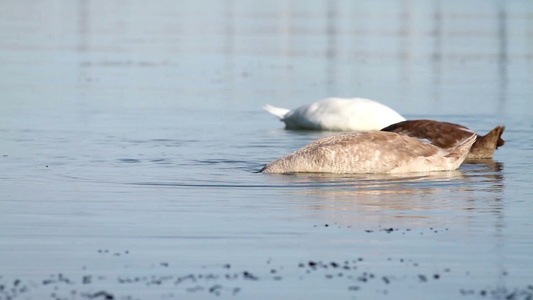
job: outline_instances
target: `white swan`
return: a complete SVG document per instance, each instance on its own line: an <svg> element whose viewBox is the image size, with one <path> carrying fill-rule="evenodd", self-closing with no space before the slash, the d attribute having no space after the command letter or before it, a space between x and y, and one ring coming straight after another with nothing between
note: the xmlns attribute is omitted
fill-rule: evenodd
<svg viewBox="0 0 533 300"><path fill-rule="evenodd" d="M358 131L379 130L394 123L400 122L406 120L402 116L388 106L382 104L372 100L361 98L344 99L342 98L327 98L308 105L304 105L292 110L266 105L262 108L277 117L286 124L286 129L302 129L319 130L342 131Z"/></svg>
<svg viewBox="0 0 533 300"><path fill-rule="evenodd" d="M398 173L456 170L465 159L477 135L473 131L467 136L456 143L452 148L443 149L415 138L391 132L377 131L338 134L317 140L288 155L282 157L267 164L260 172L267 173L327 172L332 173Z"/></svg>

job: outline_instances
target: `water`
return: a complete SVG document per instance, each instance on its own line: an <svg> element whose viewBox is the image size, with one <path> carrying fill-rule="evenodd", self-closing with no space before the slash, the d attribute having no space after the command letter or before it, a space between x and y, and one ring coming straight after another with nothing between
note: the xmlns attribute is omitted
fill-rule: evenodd
<svg viewBox="0 0 533 300"><path fill-rule="evenodd" d="M1 2L0 17L0 299L204 299L209 298L288 299L531 299L533 292L533 238L532 229L533 129L533 5L528 1L459 2L439 1L291 1L248 2L244 1L193 2L95 1L58 1ZM506 144L496 152L494 160L462 165L458 171L395 176L306 174L272 175L254 173L266 163L328 133L286 131L276 119L259 108L266 103L289 108L330 96L367 97L385 103L409 118L429 118L460 123L483 133L503 123Z"/></svg>

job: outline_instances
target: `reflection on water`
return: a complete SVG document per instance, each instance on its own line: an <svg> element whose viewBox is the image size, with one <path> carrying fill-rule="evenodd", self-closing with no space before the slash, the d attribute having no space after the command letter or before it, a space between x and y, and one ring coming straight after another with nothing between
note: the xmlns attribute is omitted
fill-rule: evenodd
<svg viewBox="0 0 533 300"><path fill-rule="evenodd" d="M499 191L503 188L503 184L504 174L503 176L504 164L501 162L495 161L491 159L487 159L483 160L470 160L463 163L463 168L469 170L469 177L481 177L481 179L485 178L485 182L489 182L493 184L488 187L488 191Z"/></svg>
<svg viewBox="0 0 533 300"><path fill-rule="evenodd" d="M496 193L500 193L503 188L503 164L492 160L481 160L477 161L473 161L463 164L463 169L469 170L467 176L461 169L451 171L420 173L398 174L340 174L318 173L278 174L272 174L266 175L266 179L275 186L290 185L295 187L304 184L308 186L315 184L319 191L317 192L332 193L337 193L382 194L403 194L414 195L423 191L427 191L443 189L447 190L456 188L459 189L468 189L468 184L476 184L472 180L480 181L487 184L487 190Z"/></svg>
<svg viewBox="0 0 533 300"><path fill-rule="evenodd" d="M423 114L429 111L456 113L449 105L462 103L459 94L481 113L497 114L506 108L509 94L523 94L526 82L514 79L519 74L531 78L524 64L533 54L531 47L522 47L531 43L527 5L522 9L503 0L488 4L476 1L462 5L441 1L401 1L389 7L370 2L364 4L348 1L331 1L302 5L276 2L261 8L251 7L240 1L220 2L210 10L192 5L168 5L164 11L156 5L146 7L139 1L106 5L101 1L79 0L58 11L56 6L40 2L38 9L58 20L48 24L41 24L39 20L29 20L25 26L41 36L50 36L49 40L27 38L25 43L18 43L15 37L7 36L0 42L2 48L19 51L33 51L46 46L50 55L67 48L76 54L69 63L77 64L77 77L82 99L88 99L111 92L103 87L138 88L142 97L151 92L162 93L152 101L171 101L172 95L188 93L202 86L203 96L233 103L239 96L252 97L244 88L248 83L255 89L261 102L252 104L257 108L268 101L289 103L291 107L327 96L365 96L380 100L406 113ZM160 79L160 84L144 80L138 68L148 69L147 74ZM0 24L10 28L19 24L7 14ZM76 28L66 40L58 28ZM462 84L483 86L487 90L469 91ZM17 4L5 3L6 11L16 11ZM154 18L142 19L142 9L146 9ZM158 59L143 54L152 51L161 53ZM140 101L131 93L124 91L125 96L133 96L128 101ZM449 90L450 85L458 85L455 93ZM260 62L250 58L255 56L266 58ZM40 72L33 75L46 78L46 74ZM388 20L386 22L371 23L375 20ZM422 104L412 99L425 99ZM483 68L483 76L479 76L479 68Z"/></svg>
<svg viewBox="0 0 533 300"><path fill-rule="evenodd" d="M286 192L292 195L305 195L305 198L297 197L302 203L301 209L310 210L312 214L324 216L332 222L349 226L377 226L383 223L395 224L395 218L407 218L415 222L407 221L404 226L418 224L418 219L433 218L435 223L444 222L449 216L442 218L441 214L464 211L479 210L479 213L488 213L497 219L502 218L504 212L501 200L504 190L503 164L492 160L481 160L462 165L461 170L415 174L371 174L363 175L313 174L271 175L266 176L269 183L279 186L284 184L295 186L305 184L308 189L304 190L294 189ZM311 187L308 183L315 183ZM339 212L332 215L332 211ZM374 217L379 213L379 218Z"/></svg>

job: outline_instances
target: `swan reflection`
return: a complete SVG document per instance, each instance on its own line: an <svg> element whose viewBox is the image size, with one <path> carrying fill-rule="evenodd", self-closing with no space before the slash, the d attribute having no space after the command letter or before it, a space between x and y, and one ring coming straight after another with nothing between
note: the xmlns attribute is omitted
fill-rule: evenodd
<svg viewBox="0 0 533 300"><path fill-rule="evenodd" d="M432 218L433 224L448 222L456 216L467 217L464 212L474 209L500 215L503 209L503 204L500 200L504 187L503 164L492 160L469 161L456 171L401 174L392 175L388 174L330 174L320 173L277 175L265 176L270 184L297 186L305 186L305 189L296 188L288 190L291 201L298 201L302 210L321 218L325 218L324 222L332 222L343 225L376 226L401 222L408 222L407 226L412 226L419 222L418 220Z"/></svg>

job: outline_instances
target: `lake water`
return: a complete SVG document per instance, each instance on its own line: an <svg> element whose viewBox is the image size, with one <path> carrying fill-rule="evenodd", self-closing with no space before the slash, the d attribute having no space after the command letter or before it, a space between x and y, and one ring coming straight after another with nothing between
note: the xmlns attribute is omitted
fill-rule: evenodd
<svg viewBox="0 0 533 300"><path fill-rule="evenodd" d="M533 1L512 1L97 1L0 1L0 299L520 299L533 298ZM498 125L505 125L505 145L496 151L494 160L464 164L457 171L395 176L306 174L274 175L256 173L264 164L329 133L288 131L273 117L260 109L265 103L290 108L331 96L371 98L388 105L408 118L429 118L463 124L483 134Z"/></svg>

